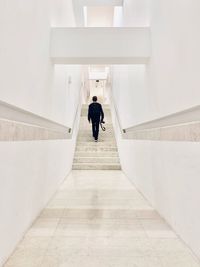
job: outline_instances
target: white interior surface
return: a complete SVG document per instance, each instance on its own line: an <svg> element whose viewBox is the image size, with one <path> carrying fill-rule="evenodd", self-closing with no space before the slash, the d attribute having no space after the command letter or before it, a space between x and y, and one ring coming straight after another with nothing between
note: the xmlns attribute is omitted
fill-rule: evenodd
<svg viewBox="0 0 200 267"><path fill-rule="evenodd" d="M54 75L52 95L52 111L51 116L53 119L70 126L71 127L73 123L74 117L76 112L76 108L79 103L80 97L80 92L82 84L81 73L81 66L77 65L55 65L54 70Z"/></svg>
<svg viewBox="0 0 200 267"><path fill-rule="evenodd" d="M77 98L81 85L80 78L80 67L78 66L63 68L58 75L58 67L53 65L50 60L49 55L50 32L51 26L75 26L75 21L72 8L72 1L57 0L59 1L19 0L14 1L8 0L6 1L0 1L0 30L1 34L0 49L0 74L0 96L0 100L54 121L65 125L72 123L78 101ZM0 266L2 265L33 221L52 196L60 183L64 179L71 169L75 143L76 130L75 129L73 139L68 141L58 140L50 141L0 142L0 148L1 152L0 159L0 216L1 220L0 227ZM70 76L71 83L67 84Z"/></svg>
<svg viewBox="0 0 200 267"><path fill-rule="evenodd" d="M115 65L112 69L112 84L113 96L123 128L129 127L191 108L199 105L200 93L200 77L199 73L200 51L199 17L200 4L199 0L170 0L166 1L152 0L127 0L121 1L91 0L58 0L54 1L24 0L0 0L0 100L46 118L65 125L72 125L78 102L79 91L82 85L80 65L58 66L53 64L50 57L51 29L53 28L55 38L51 54L60 63L68 63L71 55L76 59L70 63L84 64L100 63L105 64L110 63L125 64L136 63L140 65ZM200 156L199 143L181 142L166 142L122 140L113 110L113 117L122 167L124 172L181 237L200 258L200 197L199 190ZM61 182L71 169L77 130L77 119L73 140L10 142L0 142L0 219L0 266L7 259L25 232L52 196ZM84 22L82 15L83 11L83 4L97 6L101 1L101 5L121 5L114 8L113 26L126 28L127 29L113 28L109 29L103 28L74 29L79 15L79 23ZM90 88L89 75L85 73L85 90L83 97L86 103ZM135 30L128 27L139 27L140 31L136 34ZM78 3L78 9L74 8L74 3ZM77 31L76 39L71 37ZM96 34L97 31L102 31L102 35ZM106 83L106 100L108 87ZM93 25L96 23L93 16ZM91 54L94 60L92 63Z"/></svg>
<svg viewBox="0 0 200 267"><path fill-rule="evenodd" d="M149 25L151 30L152 48L152 58L146 66L114 66L113 71L113 95L123 127L132 126L194 107L199 105L200 93L199 87L200 83L199 67L200 55L200 40L199 29L200 19L199 15L200 1L184 1L172 0L168 1L124 0L123 17L117 24L124 26L140 26ZM181 237L200 258L200 232L199 228L200 222L200 214L198 206L200 199L199 189L200 183L199 176L200 156L199 143L183 142L121 140L116 126L121 163L124 171L130 179L158 210L163 217L167 220ZM144 15L144 20L139 20L132 14L140 14L140 10ZM140 6L146 5L142 11ZM146 11L148 6L150 12Z"/></svg>

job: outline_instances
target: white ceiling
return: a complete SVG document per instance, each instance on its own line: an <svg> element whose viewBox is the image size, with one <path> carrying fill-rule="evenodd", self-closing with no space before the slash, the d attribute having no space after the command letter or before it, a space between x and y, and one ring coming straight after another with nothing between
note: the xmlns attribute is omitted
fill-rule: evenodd
<svg viewBox="0 0 200 267"><path fill-rule="evenodd" d="M84 25L84 7L88 7L89 8L88 10L90 14L90 8L95 8L96 6L99 10L100 7L108 7L108 9L104 11L108 14L110 13L110 8L114 8L114 6L122 6L123 4L123 0L75 0L71 1L73 2L74 11L76 22L78 27L83 27Z"/></svg>
<svg viewBox="0 0 200 267"><path fill-rule="evenodd" d="M112 27L113 25L113 21L114 7L104 6L100 6L102 7L87 7L87 27Z"/></svg>

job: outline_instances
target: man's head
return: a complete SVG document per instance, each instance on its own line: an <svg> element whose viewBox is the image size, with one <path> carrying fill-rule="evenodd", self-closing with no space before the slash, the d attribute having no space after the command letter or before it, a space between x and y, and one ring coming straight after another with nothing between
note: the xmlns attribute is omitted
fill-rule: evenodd
<svg viewBox="0 0 200 267"><path fill-rule="evenodd" d="M93 102L97 102L97 96L93 96L92 99Z"/></svg>

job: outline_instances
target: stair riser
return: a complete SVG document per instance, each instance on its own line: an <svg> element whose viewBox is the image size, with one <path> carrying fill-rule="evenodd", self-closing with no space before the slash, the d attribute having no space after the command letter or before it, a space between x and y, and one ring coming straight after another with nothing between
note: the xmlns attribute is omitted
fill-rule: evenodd
<svg viewBox="0 0 200 267"><path fill-rule="evenodd" d="M77 142L94 142L94 141L93 137L81 137L77 139ZM98 141L99 142L112 142L113 140L113 138L106 138L100 135L99 134Z"/></svg>
<svg viewBox="0 0 200 267"><path fill-rule="evenodd" d="M106 132L106 131L102 133L100 130L99 135L99 136L110 139L110 138L114 139L115 138L115 134L114 136L113 132ZM92 132L91 130L86 132L80 133L78 134L78 138L87 137L92 137Z"/></svg>
<svg viewBox="0 0 200 267"><path fill-rule="evenodd" d="M109 163L119 163L119 158L113 158L115 157L111 158L113 157L109 158L104 157L102 158L99 157L95 158L97 157L91 158L83 157L81 158L74 158L74 163L95 163L100 164L100 163L104 164Z"/></svg>
<svg viewBox="0 0 200 267"><path fill-rule="evenodd" d="M118 153L116 152L104 151L106 152L98 152L94 151L96 152L76 152L75 154L75 158L82 157L97 157L95 158L100 157L118 157Z"/></svg>
<svg viewBox="0 0 200 267"><path fill-rule="evenodd" d="M77 143L77 147L97 147L95 148L102 147L116 147L116 143L114 142L105 141L103 142L96 142L93 140L89 141L78 141Z"/></svg>
<svg viewBox="0 0 200 267"><path fill-rule="evenodd" d="M80 125L83 124L89 127L92 125L91 122L89 124L87 117L81 117L80 124ZM106 118L104 119L105 123L102 123L109 127L112 128L113 128L112 122L111 118Z"/></svg>
<svg viewBox="0 0 200 267"><path fill-rule="evenodd" d="M100 147L96 147L86 146L85 147L79 146L81 147L76 147L76 152L98 152L96 153L101 152L116 152L118 151L117 147L104 147L106 146L102 147L104 146Z"/></svg>
<svg viewBox="0 0 200 267"><path fill-rule="evenodd" d="M110 141L114 141L115 139L115 135L112 133L108 133L104 132L101 130L99 130L99 136L105 138L103 139L108 139ZM78 133L78 138L84 138L82 137L87 138L91 138L92 136L92 129L91 131L79 134Z"/></svg>
<svg viewBox="0 0 200 267"><path fill-rule="evenodd" d="M79 131L81 133L91 133L92 131L92 124L89 124L85 123L81 125L80 124ZM102 131L101 126L99 126L100 133L101 132L103 132L105 134L110 133L114 134L114 128L113 130L112 126L110 126L107 124L103 124L103 125L106 129L106 131ZM80 129L81 127L81 131Z"/></svg>
<svg viewBox="0 0 200 267"><path fill-rule="evenodd" d="M84 137L82 136L83 137L78 137L77 140L77 142L94 142L94 138L91 136ZM101 135L98 136L98 141L101 142L103 141L107 143L115 143L115 144L117 143L113 142L113 138L105 137Z"/></svg>
<svg viewBox="0 0 200 267"><path fill-rule="evenodd" d="M88 165L73 165L72 169L75 170L121 170L121 166L119 165L101 165L103 166L92 165L86 164Z"/></svg>
<svg viewBox="0 0 200 267"><path fill-rule="evenodd" d="M78 136L78 137L87 136L91 136L92 132L92 129L88 129L90 130L83 130L79 131ZM115 136L113 130L107 130L103 132L101 132L101 128L99 132L102 133L103 136L108 137L106 136L110 137L115 138Z"/></svg>

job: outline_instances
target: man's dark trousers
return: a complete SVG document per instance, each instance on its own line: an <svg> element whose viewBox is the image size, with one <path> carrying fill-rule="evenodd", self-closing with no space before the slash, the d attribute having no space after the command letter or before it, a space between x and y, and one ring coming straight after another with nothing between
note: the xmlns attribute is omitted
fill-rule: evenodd
<svg viewBox="0 0 200 267"><path fill-rule="evenodd" d="M100 121L92 121L92 126L93 136L95 139L96 141L98 139L99 129L99 125Z"/></svg>

